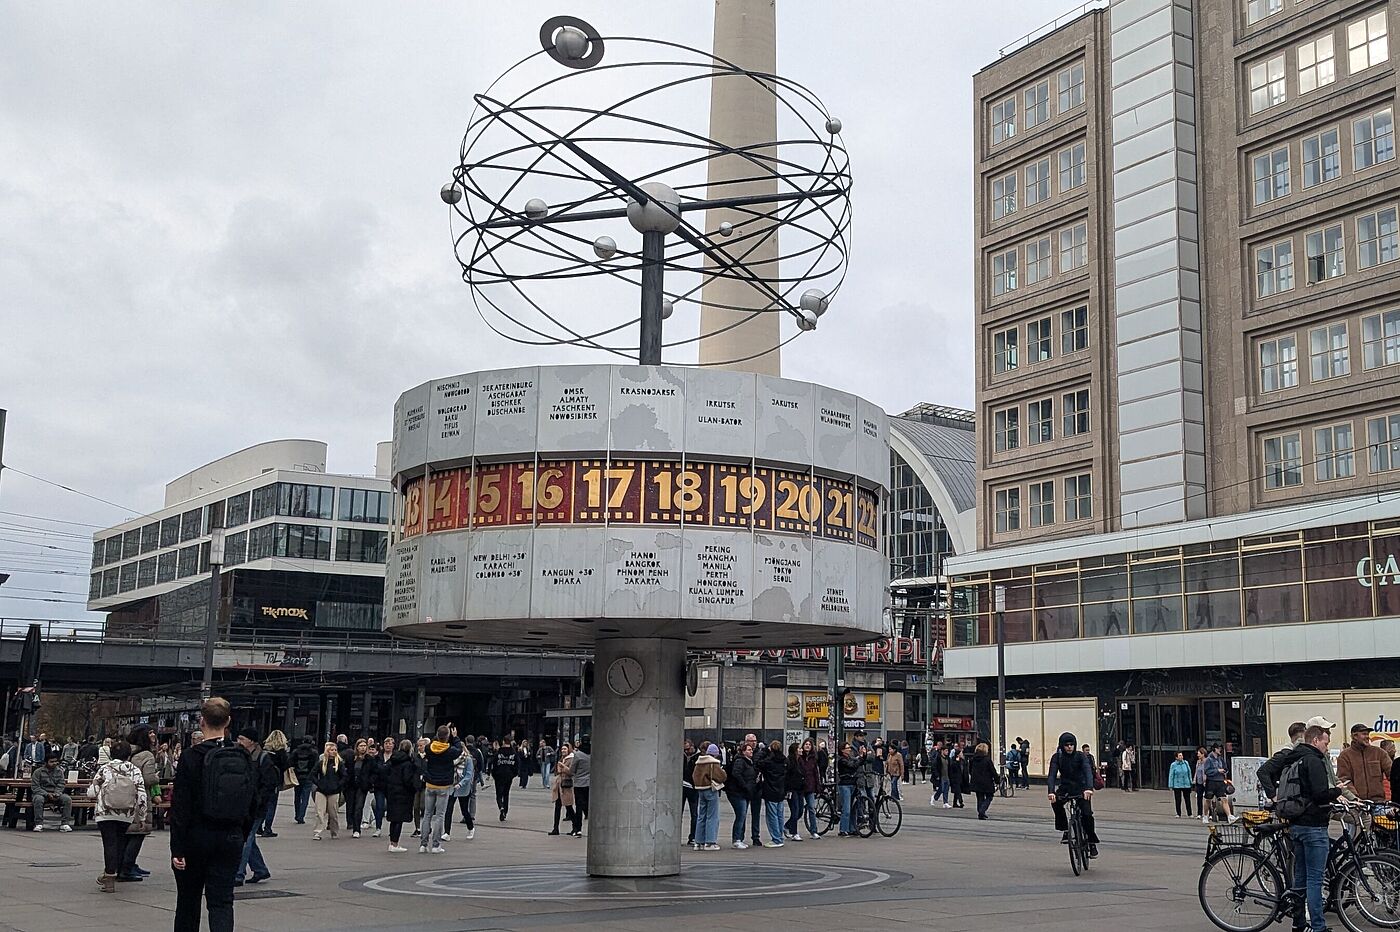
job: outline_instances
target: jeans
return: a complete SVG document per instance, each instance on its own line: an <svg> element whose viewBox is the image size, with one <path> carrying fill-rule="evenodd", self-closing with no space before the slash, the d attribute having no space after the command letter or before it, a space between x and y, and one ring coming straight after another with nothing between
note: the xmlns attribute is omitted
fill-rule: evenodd
<svg viewBox="0 0 1400 932"><path fill-rule="evenodd" d="M783 827L788 835L796 835L803 816L803 809L805 802L805 794L800 791L792 791L788 795L789 816Z"/></svg>
<svg viewBox="0 0 1400 932"><path fill-rule="evenodd" d="M549 777L553 770L554 766L552 761L545 761L545 764L540 773L541 779L541 788L549 788Z"/></svg>
<svg viewBox="0 0 1400 932"><path fill-rule="evenodd" d="M146 836L140 834L130 835L124 835L124 845L117 874L129 876L134 874L140 852ZM116 823L121 826L129 823Z"/></svg>
<svg viewBox="0 0 1400 932"><path fill-rule="evenodd" d="M372 812L376 830L382 829L384 817L387 806L387 802L386 797L383 791L375 790L373 797L373 805Z"/></svg>
<svg viewBox="0 0 1400 932"><path fill-rule="evenodd" d="M261 853L258 843L258 837L256 828L246 836L239 865L234 875L235 880L242 881L245 877L246 870L251 866L254 877L262 877L269 876L270 872Z"/></svg>
<svg viewBox="0 0 1400 932"><path fill-rule="evenodd" d="M751 825L751 842L755 847L762 844L761 826L764 810L761 794L756 792L749 800L749 810Z"/></svg>
<svg viewBox="0 0 1400 932"><path fill-rule="evenodd" d="M803 809L806 825L811 836L817 836L819 832L817 824L816 811L816 793L803 793Z"/></svg>
<svg viewBox="0 0 1400 932"><path fill-rule="evenodd" d="M44 810L47 804L55 799L52 793L46 796L44 792L35 790L32 794L33 812L38 824L42 825L44 821ZM72 825L72 798L67 792L56 795L60 806L61 821L62 825Z"/></svg>
<svg viewBox="0 0 1400 932"><path fill-rule="evenodd" d="M274 819L278 804L278 794L274 793L268 803L262 819L254 827L254 831L271 832Z"/></svg>
<svg viewBox="0 0 1400 932"><path fill-rule="evenodd" d="M736 793L728 793L728 798L734 813L734 821L731 838L732 842L738 843L744 840L746 825L748 820L749 800L747 796Z"/></svg>
<svg viewBox="0 0 1400 932"><path fill-rule="evenodd" d="M697 824L698 791L692 787L682 787L683 799L682 805L683 811L688 805L690 812L688 834L688 843L694 843Z"/></svg>
<svg viewBox="0 0 1400 932"><path fill-rule="evenodd" d="M1326 929L1322 884L1330 843L1327 826L1317 827L1292 825L1289 830L1295 844L1295 866L1292 889L1301 895L1305 890L1310 924L1312 932L1322 932Z"/></svg>
<svg viewBox="0 0 1400 932"><path fill-rule="evenodd" d="M977 800L977 814L979 819L985 818L988 810L993 800L993 794L979 792L976 794Z"/></svg>
<svg viewBox="0 0 1400 932"><path fill-rule="evenodd" d="M949 794L951 786L949 781L945 778L939 780L939 787L934 795L935 799L941 798L944 803L949 803Z"/></svg>
<svg viewBox="0 0 1400 932"><path fill-rule="evenodd" d="M427 788L424 794L423 830L420 845L432 848L440 846L442 836L445 832L444 826L450 790Z"/></svg>
<svg viewBox="0 0 1400 932"><path fill-rule="evenodd" d="M784 839L783 830L783 804L781 800L776 801L764 800L764 810L770 841L775 844L782 844Z"/></svg>
<svg viewBox="0 0 1400 932"><path fill-rule="evenodd" d="M353 832L359 832L363 821L363 811L367 795L365 790L356 787L348 790L344 793L345 807L345 821L348 828Z"/></svg>
<svg viewBox="0 0 1400 932"><path fill-rule="evenodd" d="M300 824L304 823L306 815L314 790L314 785L309 782L301 782L295 788L295 797L294 801L295 811L295 821Z"/></svg>
<svg viewBox="0 0 1400 932"><path fill-rule="evenodd" d="M890 788L889 795L896 800L900 800L901 799L899 787L900 782L900 778L896 777L890 777Z"/></svg>
<svg viewBox="0 0 1400 932"><path fill-rule="evenodd" d="M698 789L699 812L697 820L697 832L696 843L704 845L717 844L719 821L719 791L714 789Z"/></svg>
<svg viewBox="0 0 1400 932"><path fill-rule="evenodd" d="M176 908L173 925L174 932L200 932L201 895L207 904L210 932L234 932L233 881L244 840L239 829L226 829L196 826L192 828L187 839L188 847L185 853L185 869L173 871L177 888Z"/></svg>
<svg viewBox="0 0 1400 932"><path fill-rule="evenodd" d="M852 802L855 786L843 784L838 786L841 810L840 819L840 832L848 835L851 831Z"/></svg>

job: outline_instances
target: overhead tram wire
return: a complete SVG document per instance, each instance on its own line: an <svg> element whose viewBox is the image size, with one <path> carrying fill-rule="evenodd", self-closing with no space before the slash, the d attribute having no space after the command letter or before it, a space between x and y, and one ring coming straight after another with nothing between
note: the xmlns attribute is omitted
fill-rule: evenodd
<svg viewBox="0 0 1400 932"><path fill-rule="evenodd" d="M11 517L26 518L52 523L71 525L96 529L101 529L105 525L99 525L62 519L52 518L44 516L0 510L0 515ZM5 469L11 469L14 467L7 467Z"/></svg>

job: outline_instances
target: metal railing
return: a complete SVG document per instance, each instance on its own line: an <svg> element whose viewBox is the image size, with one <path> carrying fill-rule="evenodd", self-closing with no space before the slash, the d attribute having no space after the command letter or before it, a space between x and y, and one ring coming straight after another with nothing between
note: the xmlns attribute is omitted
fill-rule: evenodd
<svg viewBox="0 0 1400 932"><path fill-rule="evenodd" d="M1027 46L1087 13L1093 10L1105 8L1109 5L1110 0L1089 0L1061 15L1003 47L999 51L999 55L1003 57Z"/></svg>

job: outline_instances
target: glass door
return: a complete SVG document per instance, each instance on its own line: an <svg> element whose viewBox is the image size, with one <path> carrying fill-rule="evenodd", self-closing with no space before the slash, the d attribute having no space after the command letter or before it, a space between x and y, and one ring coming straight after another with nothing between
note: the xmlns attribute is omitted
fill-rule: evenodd
<svg viewBox="0 0 1400 932"><path fill-rule="evenodd" d="M1200 715L1198 705L1194 700L1177 700L1167 699L1153 701L1153 723L1151 743L1145 746L1141 756L1144 770L1142 776L1143 786L1166 788L1170 766L1179 751L1188 762L1194 762L1196 748L1200 740Z"/></svg>

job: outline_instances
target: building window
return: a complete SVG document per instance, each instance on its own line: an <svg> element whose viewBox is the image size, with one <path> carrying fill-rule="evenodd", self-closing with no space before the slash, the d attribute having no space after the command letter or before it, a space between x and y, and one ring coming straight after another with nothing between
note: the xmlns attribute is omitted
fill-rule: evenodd
<svg viewBox="0 0 1400 932"><path fill-rule="evenodd" d="M1047 317L1032 321L1027 324L1027 340L1028 362L1033 363L1048 361L1052 355L1052 318Z"/></svg>
<svg viewBox="0 0 1400 932"><path fill-rule="evenodd" d="M1345 272L1344 235L1342 223L1337 223L1321 230L1308 233L1306 237L1306 248L1308 280L1312 284L1342 276Z"/></svg>
<svg viewBox="0 0 1400 932"><path fill-rule="evenodd" d="M387 524L390 519L390 496L388 492L347 488L340 491L340 499L339 520L368 523Z"/></svg>
<svg viewBox="0 0 1400 932"><path fill-rule="evenodd" d="M145 525L140 529L140 553L151 553L159 547L159 540L160 524L158 522Z"/></svg>
<svg viewBox="0 0 1400 932"><path fill-rule="evenodd" d="M1063 113L1082 105L1084 101L1085 73L1084 64L1077 64L1060 71L1057 78L1058 94L1058 112Z"/></svg>
<svg viewBox="0 0 1400 932"><path fill-rule="evenodd" d="M1053 481L1031 482L1029 488L1029 521L1031 527L1039 527L1053 525L1055 521L1055 498Z"/></svg>
<svg viewBox="0 0 1400 932"><path fill-rule="evenodd" d="M119 576L119 569L114 567L106 570L103 575L102 590L102 597L108 597L118 594Z"/></svg>
<svg viewBox="0 0 1400 932"><path fill-rule="evenodd" d="M1302 462L1300 433L1295 432L1264 440L1265 488L1276 489L1300 485L1302 481Z"/></svg>
<svg viewBox="0 0 1400 932"><path fill-rule="evenodd" d="M994 448L996 452L1003 452L1019 448L1019 406L996 411L994 415Z"/></svg>
<svg viewBox="0 0 1400 932"><path fill-rule="evenodd" d="M1391 108L1386 108L1353 122L1353 167L1356 171L1395 159L1393 117Z"/></svg>
<svg viewBox="0 0 1400 932"><path fill-rule="evenodd" d="M385 563L387 550L387 533L382 531L341 528L337 530L335 559L340 562Z"/></svg>
<svg viewBox="0 0 1400 932"><path fill-rule="evenodd" d="M1370 268L1397 259L1397 208L1391 207L1358 217L1356 221L1358 244L1358 269Z"/></svg>
<svg viewBox="0 0 1400 932"><path fill-rule="evenodd" d="M1087 348L1088 343L1087 334L1087 306L1085 305L1060 312L1061 351L1064 356Z"/></svg>
<svg viewBox="0 0 1400 932"><path fill-rule="evenodd" d="M1302 143L1303 165L1303 187L1306 188L1339 178L1341 171L1339 136L1339 131L1335 128L1304 138Z"/></svg>
<svg viewBox="0 0 1400 932"><path fill-rule="evenodd" d="M319 560L331 560L331 528L324 526L313 526L277 524L276 528L273 555L279 557Z"/></svg>
<svg viewBox="0 0 1400 932"><path fill-rule="evenodd" d="M1334 44L1333 34L1329 33L1302 44L1296 50L1300 96L1335 81Z"/></svg>
<svg viewBox="0 0 1400 932"><path fill-rule="evenodd" d="M995 526L998 533L1020 530L1020 492L1019 488L1002 489L995 492Z"/></svg>
<svg viewBox="0 0 1400 932"><path fill-rule="evenodd" d="M993 333L993 373L1002 373L1016 370L1019 366L1018 343L1018 328L1013 328L1006 330Z"/></svg>
<svg viewBox="0 0 1400 932"><path fill-rule="evenodd" d="M1027 130L1049 120L1049 86L1048 81L1043 81L1025 90L1024 95L1024 125Z"/></svg>
<svg viewBox="0 0 1400 932"><path fill-rule="evenodd" d="M1273 57L1250 66L1249 73L1251 112L1255 114L1286 102L1286 84L1285 57L1281 53Z"/></svg>
<svg viewBox="0 0 1400 932"><path fill-rule="evenodd" d="M1053 437L1053 403L1051 397L1029 402L1028 407L1028 424L1027 436L1028 444L1037 444L1051 441Z"/></svg>
<svg viewBox="0 0 1400 932"><path fill-rule="evenodd" d="M1050 176L1050 160L1046 158L1027 165L1025 169L1025 201L1028 207L1049 199L1051 195Z"/></svg>
<svg viewBox="0 0 1400 932"><path fill-rule="evenodd" d="M1298 382L1298 369L1296 345L1296 338L1290 335L1272 340L1263 341L1259 344L1260 378L1261 391L1266 393L1296 386Z"/></svg>
<svg viewBox="0 0 1400 932"><path fill-rule="evenodd" d="M1369 370L1400 363L1400 311L1389 311L1381 314L1362 317L1363 363L1365 369Z"/></svg>
<svg viewBox="0 0 1400 932"><path fill-rule="evenodd" d="M1076 390L1062 395L1063 421L1063 435L1067 437L1087 434L1089 430L1089 389Z"/></svg>
<svg viewBox="0 0 1400 932"><path fill-rule="evenodd" d="M1347 26L1347 39L1349 62L1349 73L1354 74L1388 60L1388 47L1386 9L1382 9Z"/></svg>
<svg viewBox="0 0 1400 932"><path fill-rule="evenodd" d="M226 501L225 516L225 527L237 527L248 522L250 510L250 493L245 492L231 497Z"/></svg>
<svg viewBox="0 0 1400 932"><path fill-rule="evenodd" d="M1092 517L1091 477L1088 473L1070 477L1064 479L1064 506L1065 518L1067 522L1087 519Z"/></svg>
<svg viewBox="0 0 1400 932"><path fill-rule="evenodd" d="M120 568L119 587L119 591L123 593L131 591L136 588L137 580L137 564L135 561L123 564Z"/></svg>
<svg viewBox="0 0 1400 932"><path fill-rule="evenodd" d="M1347 324L1343 322L1312 329L1309 334L1311 369L1311 382L1318 382L1349 374L1349 337Z"/></svg>
<svg viewBox="0 0 1400 932"><path fill-rule="evenodd" d="M1080 143L1059 152L1059 189L1061 193L1069 191L1086 183L1086 147L1084 143Z"/></svg>
<svg viewBox="0 0 1400 932"><path fill-rule="evenodd" d="M269 558L273 555L277 526L273 524L269 524L254 528L249 531L248 558L250 562Z"/></svg>
<svg viewBox="0 0 1400 932"><path fill-rule="evenodd" d="M1290 179L1289 148L1283 147L1253 158L1254 205L1258 206L1287 195L1290 191Z"/></svg>
<svg viewBox="0 0 1400 932"><path fill-rule="evenodd" d="M105 540L98 540L93 543L92 567L96 568L105 565L106 561L105 556Z"/></svg>
<svg viewBox="0 0 1400 932"><path fill-rule="evenodd" d="M992 145L996 145L1014 137L1016 133L1016 123L1017 109L1015 97L1010 97L992 106Z"/></svg>
<svg viewBox="0 0 1400 932"><path fill-rule="evenodd" d="M148 557L141 560L138 565L136 586L138 589L148 587L154 585L156 580L156 565L157 561L155 557Z"/></svg>
<svg viewBox="0 0 1400 932"><path fill-rule="evenodd" d="M1051 276L1052 269L1051 260L1052 252L1051 239L1048 235L1039 239L1030 241L1026 245L1027 260L1026 267L1026 281L1029 286L1048 280Z"/></svg>
<svg viewBox="0 0 1400 932"><path fill-rule="evenodd" d="M1015 212L1017 208L1017 176L1014 172L993 181L992 189L993 205L993 220L1001 219Z"/></svg>
<svg viewBox="0 0 1400 932"><path fill-rule="evenodd" d="M1291 290L1294 283L1293 268L1292 239L1259 248L1256 252L1256 276L1258 296L1262 298Z"/></svg>
<svg viewBox="0 0 1400 932"><path fill-rule="evenodd" d="M993 257L993 296L1005 294L1015 290L1017 286L1017 251L1013 249Z"/></svg>
<svg viewBox="0 0 1400 932"><path fill-rule="evenodd" d="M278 484L269 485L252 491L251 506L251 521L257 521L272 516L277 510Z"/></svg>
<svg viewBox="0 0 1400 932"><path fill-rule="evenodd" d="M201 536L203 521L203 508L197 508L183 513L180 517L180 543L187 542Z"/></svg>
<svg viewBox="0 0 1400 932"><path fill-rule="evenodd" d="M1251 25L1280 12L1283 7L1283 0L1247 0L1246 5L1247 22Z"/></svg>
<svg viewBox="0 0 1400 932"><path fill-rule="evenodd" d="M164 548L174 546L180 542L180 516L176 515L161 520L160 547Z"/></svg>
<svg viewBox="0 0 1400 932"><path fill-rule="evenodd" d="M1060 232L1060 270L1062 274L1069 271L1087 266L1087 223L1080 223Z"/></svg>
<svg viewBox="0 0 1400 932"><path fill-rule="evenodd" d="M200 546L194 546L186 547L178 551L177 574L178 578L184 578L195 575L199 572L199 566Z"/></svg>
<svg viewBox="0 0 1400 932"><path fill-rule="evenodd" d="M1317 481L1329 481L1334 479L1354 477L1355 473L1352 426L1349 422L1316 429L1314 433L1315 477Z"/></svg>
<svg viewBox="0 0 1400 932"><path fill-rule="evenodd" d="M109 565L119 562L122 557L122 553L123 535L118 534L105 540L105 554L106 558L105 563Z"/></svg>
<svg viewBox="0 0 1400 932"><path fill-rule="evenodd" d="M157 555L157 584L172 582L176 577L178 553L174 551L170 551Z"/></svg>
<svg viewBox="0 0 1400 932"><path fill-rule="evenodd" d="M225 552L224 567L230 567L239 565L247 561L248 535L246 531L227 535L225 542Z"/></svg>
<svg viewBox="0 0 1400 932"><path fill-rule="evenodd" d="M122 559L129 559L140 555L140 543L141 533L139 528L124 532L121 555Z"/></svg>
<svg viewBox="0 0 1400 932"><path fill-rule="evenodd" d="M89 601L95 600L102 597L101 587L103 574L100 572L95 572L90 575L90 583L88 595Z"/></svg>
<svg viewBox="0 0 1400 932"><path fill-rule="evenodd" d="M1375 474L1400 469L1400 413L1384 416L1367 420L1370 473Z"/></svg>
<svg viewBox="0 0 1400 932"><path fill-rule="evenodd" d="M282 516L330 520L333 514L333 504L334 488L293 483L280 483L278 489L278 514Z"/></svg>

